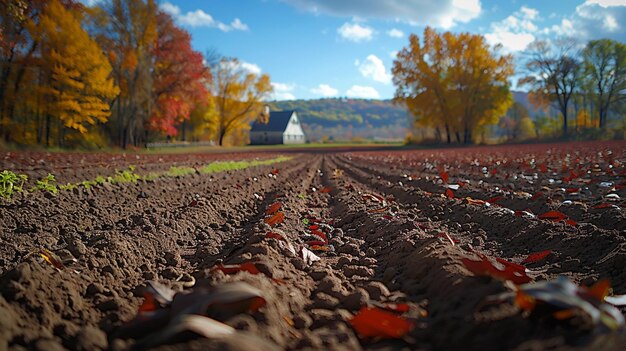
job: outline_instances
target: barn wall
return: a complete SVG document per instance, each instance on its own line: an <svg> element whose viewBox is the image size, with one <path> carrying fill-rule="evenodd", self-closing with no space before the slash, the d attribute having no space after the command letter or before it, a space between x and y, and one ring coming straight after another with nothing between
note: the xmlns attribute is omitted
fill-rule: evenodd
<svg viewBox="0 0 626 351"><path fill-rule="evenodd" d="M250 132L250 143L254 145L264 145L283 144L283 134L280 132Z"/></svg>
<svg viewBox="0 0 626 351"><path fill-rule="evenodd" d="M306 142L306 139L298 117L296 113L294 112L283 134L283 144L302 144Z"/></svg>

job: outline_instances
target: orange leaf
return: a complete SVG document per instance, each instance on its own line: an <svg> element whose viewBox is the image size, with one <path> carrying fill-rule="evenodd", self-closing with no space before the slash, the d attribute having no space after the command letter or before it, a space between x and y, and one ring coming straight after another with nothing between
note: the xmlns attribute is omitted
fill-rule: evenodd
<svg viewBox="0 0 626 351"><path fill-rule="evenodd" d="M65 267L61 261L55 254L48 250L44 248L39 251L39 255L47 262L57 269L60 270L64 269Z"/></svg>
<svg viewBox="0 0 626 351"><path fill-rule="evenodd" d="M271 172L271 174L275 175L279 174L280 170L278 169L273 169Z"/></svg>
<svg viewBox="0 0 626 351"><path fill-rule="evenodd" d="M270 215L275 213L281 208L282 204L280 202L276 202L272 204L265 210L266 215Z"/></svg>
<svg viewBox="0 0 626 351"><path fill-rule="evenodd" d="M567 225L574 226L574 227L577 226L577 222L571 219L567 219L565 222Z"/></svg>
<svg viewBox="0 0 626 351"><path fill-rule="evenodd" d="M375 337L382 338L401 338L407 334L414 326L414 324L406 319L395 315L382 309L374 307L362 307L361 309L349 322L361 337L371 338Z"/></svg>
<svg viewBox="0 0 626 351"><path fill-rule="evenodd" d="M283 222L285 217L283 212L278 212L271 216L272 217L265 218L264 222L269 225L271 226L275 226Z"/></svg>
<svg viewBox="0 0 626 351"><path fill-rule="evenodd" d="M332 190L332 188L327 186L328 187L325 187L318 191L321 193L330 193Z"/></svg>
<svg viewBox="0 0 626 351"><path fill-rule="evenodd" d="M534 263L539 261L545 258L553 252L550 250L544 250L546 251L542 251L529 254L528 257L523 260L522 263Z"/></svg>
<svg viewBox="0 0 626 351"><path fill-rule="evenodd" d="M526 294L523 291L519 290L516 293L515 302L519 308L520 307L523 310L529 311L534 309L535 305L535 299L532 297Z"/></svg>

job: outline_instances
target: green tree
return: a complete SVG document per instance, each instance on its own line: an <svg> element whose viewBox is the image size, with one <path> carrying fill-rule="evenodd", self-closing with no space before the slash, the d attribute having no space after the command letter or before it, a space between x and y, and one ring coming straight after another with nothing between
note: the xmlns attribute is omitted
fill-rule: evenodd
<svg viewBox="0 0 626 351"><path fill-rule="evenodd" d="M583 52L584 79L589 87L592 98L595 102L599 120L599 128L606 128L607 115L612 106L619 101L624 99L624 91L626 91L626 46L622 43L607 39L589 41Z"/></svg>

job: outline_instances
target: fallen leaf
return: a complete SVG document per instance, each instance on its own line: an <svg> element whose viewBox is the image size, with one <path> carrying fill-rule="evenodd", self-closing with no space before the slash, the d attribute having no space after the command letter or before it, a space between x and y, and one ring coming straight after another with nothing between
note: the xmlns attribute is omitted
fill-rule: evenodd
<svg viewBox="0 0 626 351"><path fill-rule="evenodd" d="M438 232L438 237L441 237L446 239L450 242L452 246L455 246L455 242L458 242L458 240L452 239L452 238L449 234L444 232L440 232L439 234Z"/></svg>
<svg viewBox="0 0 626 351"><path fill-rule="evenodd" d="M446 197L450 199L454 199L455 198L454 193L451 189L446 189L445 193Z"/></svg>
<svg viewBox="0 0 626 351"><path fill-rule="evenodd" d="M552 250L544 250L546 251L542 251L529 254L522 262L523 263L534 263L542 260L551 254L552 254Z"/></svg>
<svg viewBox="0 0 626 351"><path fill-rule="evenodd" d="M538 216L539 219L558 221L564 220L568 218L566 215L559 211L553 210L552 210Z"/></svg>
<svg viewBox="0 0 626 351"><path fill-rule="evenodd" d="M278 212L271 216L272 217L265 218L264 222L269 225L272 226L276 226L281 223L283 222L285 217L283 212Z"/></svg>
<svg viewBox="0 0 626 351"><path fill-rule="evenodd" d="M235 274L239 272L247 272L251 274L255 275L260 273L255 264L251 262L247 262L237 265L223 265L221 264L217 265L211 269L211 272L217 271L221 271L225 274Z"/></svg>
<svg viewBox="0 0 626 351"><path fill-rule="evenodd" d="M601 203L603 204L599 204L592 207L595 209L599 209L614 208L618 208L617 206L609 203Z"/></svg>
<svg viewBox="0 0 626 351"><path fill-rule="evenodd" d="M155 311L157 308L156 302L154 297L151 293L147 292L144 292L143 296L144 300L138 310L138 313L142 313Z"/></svg>
<svg viewBox="0 0 626 351"><path fill-rule="evenodd" d="M332 190L332 188L327 186L328 187L325 187L318 191L321 193L330 193Z"/></svg>
<svg viewBox="0 0 626 351"><path fill-rule="evenodd" d="M313 262L321 260L321 258L308 249L304 247L302 247L300 251L300 257L305 261L306 265L311 265Z"/></svg>
<svg viewBox="0 0 626 351"><path fill-rule="evenodd" d="M478 276L488 276L503 280L509 280L516 284L522 284L531 281L531 278L526 275L525 271L521 270L515 266L515 264L502 260L508 264L504 264L504 271L495 266L483 255L478 255L481 259L480 261L476 261L466 258L462 258L462 262L469 271Z"/></svg>
<svg viewBox="0 0 626 351"><path fill-rule="evenodd" d="M448 183L449 179L449 177L448 173L444 171L445 172L440 172L440 177L444 183Z"/></svg>
<svg viewBox="0 0 626 351"><path fill-rule="evenodd" d="M486 202L494 204L495 203L503 199L503 196L497 196L492 198L491 198L487 200L486 201Z"/></svg>
<svg viewBox="0 0 626 351"><path fill-rule="evenodd" d="M273 232L268 232L265 237L267 238L271 238L279 240L286 241L286 239L280 234Z"/></svg>
<svg viewBox="0 0 626 351"><path fill-rule="evenodd" d="M50 251L44 248L39 251L39 255L47 262L55 268L59 270L61 270L65 268L65 267L57 255Z"/></svg>
<svg viewBox="0 0 626 351"><path fill-rule="evenodd" d="M271 215L277 212L282 206L283 205L279 202L275 202L269 206L268 207L265 212L267 216L268 215Z"/></svg>
<svg viewBox="0 0 626 351"><path fill-rule="evenodd" d="M406 319L376 307L362 307L358 313L348 321L359 335L366 338L401 338L414 328L414 323Z"/></svg>

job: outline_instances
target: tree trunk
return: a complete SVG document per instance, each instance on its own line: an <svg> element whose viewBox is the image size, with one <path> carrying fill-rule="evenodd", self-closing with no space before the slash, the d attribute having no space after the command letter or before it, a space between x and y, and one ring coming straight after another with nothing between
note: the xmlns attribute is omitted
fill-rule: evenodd
<svg viewBox="0 0 626 351"><path fill-rule="evenodd" d="M445 127L447 140L447 144L451 144L451 137L449 127L447 123L446 122Z"/></svg>
<svg viewBox="0 0 626 351"><path fill-rule="evenodd" d="M219 146L223 146L223 142L226 132L225 130L221 130L219 136Z"/></svg>
<svg viewBox="0 0 626 351"><path fill-rule="evenodd" d="M46 122L45 131L46 147L48 147L50 146L49 142L50 134L50 115L48 114L46 114Z"/></svg>
<svg viewBox="0 0 626 351"><path fill-rule="evenodd" d="M461 144L461 139L460 132L458 131L456 131L455 134L457 141L457 143Z"/></svg>

